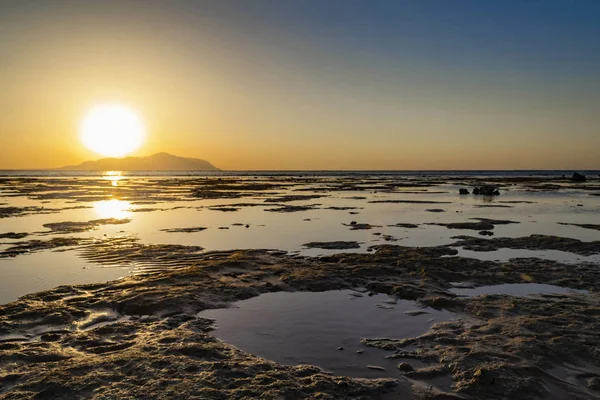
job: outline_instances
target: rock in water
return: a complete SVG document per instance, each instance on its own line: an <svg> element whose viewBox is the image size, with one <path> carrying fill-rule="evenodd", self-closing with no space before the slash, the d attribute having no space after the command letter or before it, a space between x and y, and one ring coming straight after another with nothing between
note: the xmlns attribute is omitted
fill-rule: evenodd
<svg viewBox="0 0 600 400"><path fill-rule="evenodd" d="M571 179L572 181L579 182L585 182L586 180L586 176L576 172L572 175Z"/></svg>
<svg viewBox="0 0 600 400"><path fill-rule="evenodd" d="M492 236L495 234L491 231L489 231L483 230L485 231L481 231L480 230L479 235L486 236Z"/></svg>
<svg viewBox="0 0 600 400"><path fill-rule="evenodd" d="M423 310L408 310L410 311L406 311L405 314L411 316L416 316L424 314L428 314L428 312Z"/></svg>
<svg viewBox="0 0 600 400"><path fill-rule="evenodd" d="M399 364L398 364L397 368L401 371L405 372L409 372L414 371L414 368L409 363L403 362Z"/></svg>
<svg viewBox="0 0 600 400"><path fill-rule="evenodd" d="M471 193L466 189L462 188L459 190L459 194L463 195L467 195Z"/></svg>
<svg viewBox="0 0 600 400"><path fill-rule="evenodd" d="M473 189L473 194L476 195L482 195L486 196L499 195L500 193L497 187L488 185L480 187L477 187Z"/></svg>

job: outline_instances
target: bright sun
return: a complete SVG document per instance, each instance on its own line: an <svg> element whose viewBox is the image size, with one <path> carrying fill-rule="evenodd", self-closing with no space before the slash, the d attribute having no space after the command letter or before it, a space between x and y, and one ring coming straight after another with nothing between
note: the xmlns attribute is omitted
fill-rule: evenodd
<svg viewBox="0 0 600 400"><path fill-rule="evenodd" d="M138 149L143 143L145 136L145 130L144 125L138 115L132 110L126 106L115 104L97 105L90 110L82 120L80 128L80 135L82 143L89 149L105 156L114 157L122 157Z"/></svg>

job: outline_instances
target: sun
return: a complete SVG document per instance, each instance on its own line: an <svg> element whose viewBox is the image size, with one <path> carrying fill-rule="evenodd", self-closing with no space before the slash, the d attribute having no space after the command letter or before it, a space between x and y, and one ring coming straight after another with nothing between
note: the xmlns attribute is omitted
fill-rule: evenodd
<svg viewBox="0 0 600 400"><path fill-rule="evenodd" d="M93 107L85 116L81 122L80 129L80 138L85 147L101 155L111 157L122 157L136 150L143 144L145 137L145 128L143 122L133 110L126 106L118 104L104 104Z"/></svg>

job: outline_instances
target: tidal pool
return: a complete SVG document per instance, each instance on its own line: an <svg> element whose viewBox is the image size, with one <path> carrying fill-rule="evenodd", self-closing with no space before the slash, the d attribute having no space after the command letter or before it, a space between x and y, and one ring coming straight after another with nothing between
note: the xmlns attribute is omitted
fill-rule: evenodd
<svg viewBox="0 0 600 400"><path fill-rule="evenodd" d="M430 308L422 308L414 302L383 295L372 295L351 290L319 292L286 292L270 293L236 303L233 308L206 310L197 315L215 320L215 335L222 340L242 350L270 360L289 365L304 364L315 365L335 374L359 377L399 376L397 366L403 359L386 359L388 352L360 344L360 338L401 338L421 335L437 322L456 318L455 314ZM369 369L368 365L384 367L385 371ZM405 360L417 367L424 365L414 360Z"/></svg>
<svg viewBox="0 0 600 400"><path fill-rule="evenodd" d="M115 280L128 275L135 270L133 266L121 266L105 267L83 260L74 251L52 252L51 250L12 258L0 259L0 304L16 300L20 297L29 293L48 290L61 285L69 285L88 284Z"/></svg>

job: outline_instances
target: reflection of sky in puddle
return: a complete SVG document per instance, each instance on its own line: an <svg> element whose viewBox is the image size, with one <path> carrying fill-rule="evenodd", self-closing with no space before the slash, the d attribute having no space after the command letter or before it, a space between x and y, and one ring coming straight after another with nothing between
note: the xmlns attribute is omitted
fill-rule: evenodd
<svg viewBox="0 0 600 400"><path fill-rule="evenodd" d="M530 296L538 294L585 294L589 292L583 290L579 290L546 284L528 283L518 283L516 284L507 284L484 286L473 288L453 288L448 291L460 296L469 297L484 295L500 295L523 296Z"/></svg>
<svg viewBox="0 0 600 400"><path fill-rule="evenodd" d="M422 335L434 323L455 318L453 313L420 307L414 302L392 298L385 295L370 296L348 290L320 292L270 293L236 303L237 308L210 310L202 311L199 316L216 319L217 330L213 333L219 338L247 352L285 364L309 364L319 366L336 374L362 377L398 376L396 365L404 360L386 360L388 352L361 345L360 338L402 338ZM404 312L418 309L427 313L410 317ZM377 365L386 368L385 372L369 370L366 365ZM360 355L356 350L364 350Z"/></svg>
<svg viewBox="0 0 600 400"><path fill-rule="evenodd" d="M504 262L516 258L536 258L555 261L568 264L591 263L600 264L600 254L588 256L584 256L568 252L555 250L539 250L517 249L509 249L503 248L498 250L486 252L473 251L457 248L458 252L456 256L491 261L497 261ZM454 256L441 256L444 257L456 257Z"/></svg>
<svg viewBox="0 0 600 400"><path fill-rule="evenodd" d="M15 300L19 297L29 293L48 290L60 285L65 285L94 283L118 279L129 274L132 268L116 267L103 268L83 260L73 251L55 252L45 251L7 259L0 259L0 269L2 278L0 282L0 304Z"/></svg>

